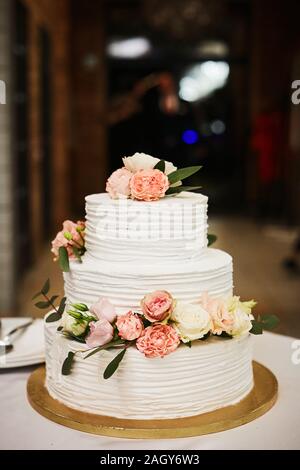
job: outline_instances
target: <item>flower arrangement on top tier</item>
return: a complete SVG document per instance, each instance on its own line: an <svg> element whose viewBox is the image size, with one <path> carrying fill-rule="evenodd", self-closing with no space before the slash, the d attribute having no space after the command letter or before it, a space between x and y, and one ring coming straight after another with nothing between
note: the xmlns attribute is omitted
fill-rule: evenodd
<svg viewBox="0 0 300 470"><path fill-rule="evenodd" d="M180 192L197 190L201 186L182 186L182 180L194 174L200 170L202 166L195 166L184 168L178 170L171 162L159 159L143 153L136 153L132 156L123 158L124 167L114 171L108 179L106 185L106 190L112 199L127 198L143 201L156 201L166 196L178 194Z"/></svg>
<svg viewBox="0 0 300 470"><path fill-rule="evenodd" d="M63 224L62 230L58 232L55 238L52 242L52 247L51 251L54 255L54 261L59 260L59 263L62 270L66 272L69 271L69 259L81 261L81 256L86 252L85 245L85 221L78 221L75 223L69 220L65 220Z"/></svg>
<svg viewBox="0 0 300 470"><path fill-rule="evenodd" d="M61 320L57 329L66 337L86 345L85 349L81 349L75 352L70 351L62 366L62 374L67 375L71 373L72 366L76 353L85 354L84 359L102 350L120 349L120 351L108 365L104 372L103 376L106 380L116 371L128 348L133 345L147 358L161 358L175 351L181 343L191 347L194 341L205 340L212 336L224 338L234 338L249 334L261 334L264 329L273 329L278 323L277 316L271 315L258 316L255 320L252 310L256 304L254 300L243 302L236 295L226 299L214 298L205 293L200 297L199 302L193 304L176 301L168 291L158 290L144 296L141 302L140 312L129 311L117 316L116 310L109 300L103 297L90 307L83 303L70 304L64 312L56 310L47 317L46 322Z"/></svg>

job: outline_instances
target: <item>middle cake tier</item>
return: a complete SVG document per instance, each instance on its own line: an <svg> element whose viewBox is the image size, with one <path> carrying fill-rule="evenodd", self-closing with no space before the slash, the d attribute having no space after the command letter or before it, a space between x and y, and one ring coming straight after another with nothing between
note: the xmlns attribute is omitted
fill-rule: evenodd
<svg viewBox="0 0 300 470"><path fill-rule="evenodd" d="M82 263L70 262L70 272L64 273L65 293L69 302L83 302L89 305L96 301L101 296L107 297L121 312L130 309L139 309L140 301L146 293L156 290L167 290L178 300L189 302L197 302L204 291L215 297L224 297L232 295L232 259L230 255L220 250L208 248L202 250L197 257L185 262L171 262L162 264L145 262L123 262L98 260L86 253Z"/></svg>

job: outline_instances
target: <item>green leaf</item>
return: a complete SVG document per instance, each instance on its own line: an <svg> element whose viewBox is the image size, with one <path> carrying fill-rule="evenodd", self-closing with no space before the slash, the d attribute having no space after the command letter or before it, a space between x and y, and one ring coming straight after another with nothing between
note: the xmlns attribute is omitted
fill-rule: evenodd
<svg viewBox="0 0 300 470"><path fill-rule="evenodd" d="M37 293L32 297L32 300L34 300L40 296L42 294L41 291Z"/></svg>
<svg viewBox="0 0 300 470"><path fill-rule="evenodd" d="M56 311L52 313L46 318L46 323L56 322L57 321L61 319L61 314L60 314Z"/></svg>
<svg viewBox="0 0 300 470"><path fill-rule="evenodd" d="M66 303L66 297L63 297L60 302L60 304L58 308L58 312L60 315L61 317L65 309Z"/></svg>
<svg viewBox="0 0 300 470"><path fill-rule="evenodd" d="M275 315L262 315L261 318L261 322L263 326L264 329L274 329L279 323L279 318Z"/></svg>
<svg viewBox="0 0 300 470"><path fill-rule="evenodd" d="M50 307L50 305L51 305L49 301L48 300L46 301L40 301L36 303L35 304L36 307L41 309L45 309Z"/></svg>
<svg viewBox="0 0 300 470"><path fill-rule="evenodd" d="M201 186L193 186L195 187L190 186L186 186L180 185L182 186L171 187L166 191L166 195L170 195L179 193L183 191L192 191L196 190L201 189Z"/></svg>
<svg viewBox="0 0 300 470"><path fill-rule="evenodd" d="M201 339L200 337L200 341L204 341L208 339L210 336L210 332L206 333Z"/></svg>
<svg viewBox="0 0 300 470"><path fill-rule="evenodd" d="M232 338L232 336L224 331L221 331L223 332L219 335L214 335L214 337L219 338L233 339Z"/></svg>
<svg viewBox="0 0 300 470"><path fill-rule="evenodd" d="M60 248L59 246L59 264L61 269L65 272L69 272L69 259L67 250L65 247L61 246Z"/></svg>
<svg viewBox="0 0 300 470"><path fill-rule="evenodd" d="M41 293L45 295L47 295L49 291L50 287L50 281L48 278L41 290Z"/></svg>
<svg viewBox="0 0 300 470"><path fill-rule="evenodd" d="M78 248L74 246L73 247L73 252L79 262L82 263L81 254Z"/></svg>
<svg viewBox="0 0 300 470"><path fill-rule="evenodd" d="M70 340L78 342L82 344L85 344L85 332L84 334L80 336L76 336L70 332L68 332L64 331L63 333L65 337L69 339Z"/></svg>
<svg viewBox="0 0 300 470"><path fill-rule="evenodd" d="M51 297L50 300L50 304L53 305L56 300L59 296L60 295L55 295Z"/></svg>
<svg viewBox="0 0 300 470"><path fill-rule="evenodd" d="M61 373L62 371L62 375L70 375L72 366L73 364L75 353L70 351L68 354L67 358L65 359L63 363Z"/></svg>
<svg viewBox="0 0 300 470"><path fill-rule="evenodd" d="M62 331L63 330L63 326L59 326L58 328L57 326L57 331Z"/></svg>
<svg viewBox="0 0 300 470"><path fill-rule="evenodd" d="M83 358L86 359L90 357L98 352L102 350L110 349L115 347L118 346L125 344L124 340L119 339L112 341L102 346L100 346L95 349L94 349L88 354Z"/></svg>
<svg viewBox="0 0 300 470"><path fill-rule="evenodd" d="M124 348L108 365L105 370L103 374L103 378L106 379L110 378L116 371L118 369L119 365L123 358L126 352L126 348Z"/></svg>
<svg viewBox="0 0 300 470"><path fill-rule="evenodd" d="M154 167L154 169L157 169L163 172L164 174L165 170L165 162L164 160L160 160Z"/></svg>
<svg viewBox="0 0 300 470"><path fill-rule="evenodd" d="M217 236L213 234L208 234L207 237L208 243L208 247L215 243L217 240Z"/></svg>
<svg viewBox="0 0 300 470"><path fill-rule="evenodd" d="M203 166L191 166L193 167L188 167L177 170L173 172L168 175L168 179L170 184L173 184L184 179L189 177L199 171L202 167Z"/></svg>
<svg viewBox="0 0 300 470"><path fill-rule="evenodd" d="M185 343L184 343L187 347L191 348L192 346L192 342L190 341Z"/></svg>
<svg viewBox="0 0 300 470"><path fill-rule="evenodd" d="M252 320L251 323L252 323L252 327L250 331L250 333L255 335L259 335L263 333L263 327L262 323L259 322L255 320Z"/></svg>

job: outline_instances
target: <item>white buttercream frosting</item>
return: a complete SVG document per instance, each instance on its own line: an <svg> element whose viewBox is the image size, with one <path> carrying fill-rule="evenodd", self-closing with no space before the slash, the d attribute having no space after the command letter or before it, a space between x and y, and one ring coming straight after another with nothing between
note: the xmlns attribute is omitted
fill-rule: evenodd
<svg viewBox="0 0 300 470"><path fill-rule="evenodd" d="M146 202L125 199L113 200L106 194L95 194L86 197L86 247L89 254L96 259L113 261L152 260L161 257L166 260L183 261L195 257L201 249L207 246L207 197L200 194L184 192L175 197L166 197L158 201Z"/></svg>
<svg viewBox="0 0 300 470"><path fill-rule="evenodd" d="M116 373L108 380L103 379L102 375L106 366L118 352L114 351L102 351L84 361L82 353L76 355L71 375L65 377L61 373L62 364L69 351L81 350L81 345L56 334L53 341L49 340L49 332L46 350L47 376L46 386L52 397L73 408L88 412L121 418L142 419L160 419L175 418L195 415L237 403L250 392L253 386L251 339L249 335L236 339L229 340L218 338L194 342L191 348L183 345L170 355L153 359L145 358L134 346L128 349ZM45 323L47 332L49 325Z"/></svg>
<svg viewBox="0 0 300 470"><path fill-rule="evenodd" d="M65 291L69 302L83 302L90 305L102 296L106 297L116 306L118 314L129 310L137 310L144 295L157 289L169 291L177 301L196 303L205 290L213 297L226 297L232 294L232 257L225 252L207 247L207 197L197 194L183 193L179 195L150 203L130 200L111 200L107 194L90 195L86 199L86 251L81 263L70 261L70 273L64 273ZM75 351L82 347L78 343L68 340L56 331L56 324L45 324L46 358L47 379L46 385L51 396L71 407L88 412L121 418L144 419L174 418L194 415L236 403L249 393L253 385L251 342L249 334L237 339L210 338L206 341L195 341L190 349L182 344L176 351L162 359L147 359L134 347L129 347L117 372L107 381L101 377L106 366L116 354L116 351L102 351L84 361L82 354L77 354L71 376L61 375L62 364L70 350Z"/></svg>

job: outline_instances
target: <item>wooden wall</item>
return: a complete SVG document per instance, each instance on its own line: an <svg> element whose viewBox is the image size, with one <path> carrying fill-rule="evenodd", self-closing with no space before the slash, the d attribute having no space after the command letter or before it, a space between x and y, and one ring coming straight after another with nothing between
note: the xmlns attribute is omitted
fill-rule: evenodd
<svg viewBox="0 0 300 470"><path fill-rule="evenodd" d="M51 146L52 158L51 169L53 185L51 190L52 208L51 221L52 233L48 233L50 238L60 224L70 213L70 180L69 173L70 163L69 159L70 141L70 102L69 45L70 25L69 0L56 1L52 0L21 0L28 9L29 17L29 115L30 150L31 215L32 240L34 251L34 259L36 259L43 245L42 234L42 215L41 196L43 189L41 184L42 162L40 103L40 56L38 35L40 26L44 28L49 32L51 47L51 64L52 118L51 129L52 127Z"/></svg>

